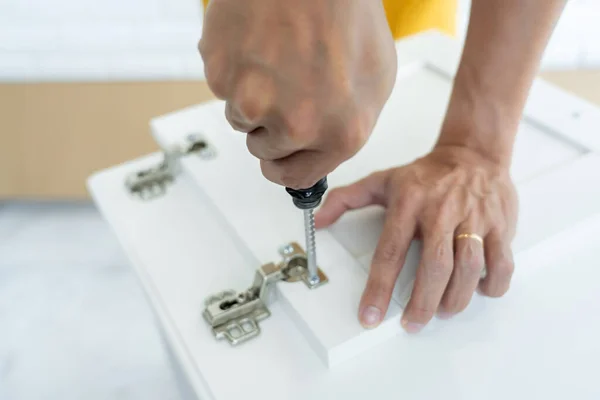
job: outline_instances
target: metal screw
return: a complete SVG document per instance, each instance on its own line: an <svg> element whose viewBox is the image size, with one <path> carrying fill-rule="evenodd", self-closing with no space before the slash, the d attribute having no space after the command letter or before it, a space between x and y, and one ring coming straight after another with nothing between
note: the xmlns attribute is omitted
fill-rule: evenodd
<svg viewBox="0 0 600 400"><path fill-rule="evenodd" d="M307 266L309 284L314 285L318 284L320 280L317 272L316 251L316 239L315 237L316 233L314 217L314 209L304 209L305 236L306 242Z"/></svg>

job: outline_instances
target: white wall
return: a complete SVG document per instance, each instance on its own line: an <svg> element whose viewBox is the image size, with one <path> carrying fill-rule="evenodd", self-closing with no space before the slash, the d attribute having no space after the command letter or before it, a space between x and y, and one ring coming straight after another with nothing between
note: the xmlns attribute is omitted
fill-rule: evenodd
<svg viewBox="0 0 600 400"><path fill-rule="evenodd" d="M600 68L600 0L567 0L567 4L558 24L548 45L542 63L542 69L579 69ZM465 37L470 0L460 0L459 22L460 28L460 36ZM546 0L536 0L542 2Z"/></svg>
<svg viewBox="0 0 600 400"><path fill-rule="evenodd" d="M202 20L201 0L0 0L0 81L86 80L189 79L202 79L202 63L195 47L200 36ZM549 46L543 62L543 68L563 68L600 67L600 0L570 0ZM464 0L460 16L463 33L467 16L468 0Z"/></svg>
<svg viewBox="0 0 600 400"><path fill-rule="evenodd" d="M196 48L201 32L202 21L201 0L0 0L0 80L103 80L126 79L172 79L201 78L203 73L201 60Z"/></svg>

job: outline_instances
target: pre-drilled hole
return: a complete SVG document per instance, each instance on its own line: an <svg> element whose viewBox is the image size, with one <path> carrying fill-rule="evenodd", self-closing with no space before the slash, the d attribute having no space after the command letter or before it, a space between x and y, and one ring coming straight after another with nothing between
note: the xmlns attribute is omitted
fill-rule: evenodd
<svg viewBox="0 0 600 400"><path fill-rule="evenodd" d="M254 329L254 327L250 322L246 321L241 324L243 330L248 333L253 331Z"/></svg>
<svg viewBox="0 0 600 400"><path fill-rule="evenodd" d="M238 338L242 335L242 331L237 327L233 327L228 330L230 335L235 339L236 338Z"/></svg>
<svg viewBox="0 0 600 400"><path fill-rule="evenodd" d="M209 146L208 145L204 140L200 140L193 143L189 150L191 152L197 152L205 149Z"/></svg>

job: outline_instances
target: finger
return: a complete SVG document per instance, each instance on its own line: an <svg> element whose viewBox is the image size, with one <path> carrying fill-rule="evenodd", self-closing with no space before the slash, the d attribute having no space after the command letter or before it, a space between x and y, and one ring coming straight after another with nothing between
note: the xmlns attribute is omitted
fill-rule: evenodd
<svg viewBox="0 0 600 400"><path fill-rule="evenodd" d="M387 311L398 276L404 264L406 255L413 237L416 226L415 207L409 201L405 200L400 205L388 210L383 230L374 255L366 286L362 296L359 308L359 320L364 327L371 328L378 325Z"/></svg>
<svg viewBox="0 0 600 400"><path fill-rule="evenodd" d="M414 287L409 301L403 314L401 324L408 333L415 333L421 330L431 319L437 310L451 275L453 267L453 250L452 246L453 228L440 227L434 230L426 228L422 230L423 236L423 250L420 264L417 270Z"/></svg>
<svg viewBox="0 0 600 400"><path fill-rule="evenodd" d="M503 295L508 291L514 270L514 264L512 251L510 248L510 244L498 231L491 231L485 238L485 260L487 272L486 276L479 285L479 291L483 294L492 297L499 297Z"/></svg>
<svg viewBox="0 0 600 400"><path fill-rule="evenodd" d="M473 216L470 221L460 224L455 231L454 248L454 266L451 277L441 302L438 312L439 317L445 319L449 318L465 309L471 300L472 296L478 285L485 264L483 242L478 239L483 237L483 223ZM474 237L460 236L466 234L474 234L479 235Z"/></svg>
<svg viewBox="0 0 600 400"><path fill-rule="evenodd" d="M245 71L236 77L233 92L229 102L229 119L235 120L241 131L246 132L250 132L260 126L268 126L267 118L273 107L275 96L275 90L272 78L258 71L251 70Z"/></svg>
<svg viewBox="0 0 600 400"><path fill-rule="evenodd" d="M246 142L249 152L260 160L267 161L273 161L286 158L298 151L302 150L302 147L298 146L291 142L284 132L279 130L267 129L263 127L259 127L248 133Z"/></svg>
<svg viewBox="0 0 600 400"><path fill-rule="evenodd" d="M338 220L345 212L371 205L384 205L384 196L385 182L388 175L384 170L370 175L350 185L331 190L324 200L322 205L315 215L315 224L318 229L329 226Z"/></svg>
<svg viewBox="0 0 600 400"><path fill-rule="evenodd" d="M324 152L313 150L301 150L283 158L274 160L261 160L261 169L265 178L277 184L296 189L309 188L319 180L333 171L342 161L337 158L333 157L329 154Z"/></svg>
<svg viewBox="0 0 600 400"><path fill-rule="evenodd" d="M337 143L329 146L316 143L323 136L329 136L319 134L322 130L319 123L319 114L313 99L297 100L293 107L285 107L285 111L272 109L262 122L268 121L269 125L266 129L256 129L250 132L247 138L247 146L251 154L262 160L272 161L284 158L294 153L302 150L331 148L336 149L341 145Z"/></svg>
<svg viewBox="0 0 600 400"><path fill-rule="evenodd" d="M225 107L225 115L226 119L232 128L237 131L247 133L257 128L253 127L255 126L250 125L245 121L238 118L238 117L232 110L232 103L228 101Z"/></svg>

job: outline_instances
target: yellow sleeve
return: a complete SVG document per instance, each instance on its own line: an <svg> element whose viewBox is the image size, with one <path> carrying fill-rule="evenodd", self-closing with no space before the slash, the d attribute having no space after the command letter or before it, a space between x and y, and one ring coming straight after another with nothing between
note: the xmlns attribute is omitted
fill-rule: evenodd
<svg viewBox="0 0 600 400"><path fill-rule="evenodd" d="M453 36L455 35L456 31L458 0L383 0L383 2L389 26L395 39L401 38L405 36L415 34L425 30L436 29Z"/></svg>
<svg viewBox="0 0 600 400"><path fill-rule="evenodd" d="M383 0L383 2L389 26L395 39L430 29L437 29L450 35L454 35L456 30L456 24L458 0ZM208 5L209 0L203 0L204 8Z"/></svg>

